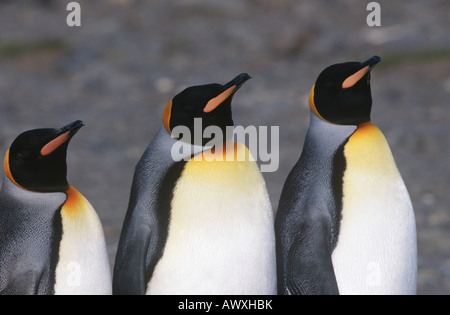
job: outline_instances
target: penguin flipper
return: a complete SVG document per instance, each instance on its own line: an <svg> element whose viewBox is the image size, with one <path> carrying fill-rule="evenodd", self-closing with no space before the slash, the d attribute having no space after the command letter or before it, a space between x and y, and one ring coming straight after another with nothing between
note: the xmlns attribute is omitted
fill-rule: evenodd
<svg viewBox="0 0 450 315"><path fill-rule="evenodd" d="M168 232L161 231L164 226L161 222L161 218L158 218L153 211L149 211L150 207L139 204L131 209L131 219L125 222L118 248L114 270L113 285L113 295L145 295L148 283L151 278L154 269L162 254L165 238L163 235Z"/></svg>
<svg viewBox="0 0 450 315"><path fill-rule="evenodd" d="M332 251L330 241L330 230L329 219L325 216L317 220L303 222L299 231L295 236L287 254L286 293L294 295L339 295L339 291L335 275L331 257ZM315 208L314 212L317 213Z"/></svg>
<svg viewBox="0 0 450 315"><path fill-rule="evenodd" d="M149 227L142 223L142 221L136 218L132 218L123 230L119 245L119 250L117 251L114 269L113 286L113 295L144 295L146 287L145 274L145 264L148 245L150 237L150 231Z"/></svg>
<svg viewBox="0 0 450 315"><path fill-rule="evenodd" d="M142 174L144 169L155 169L144 164L148 161L144 158L138 165L132 189L129 207L122 231L115 262L113 282L113 295L144 295L155 268L162 255L168 232L171 199L176 180L179 176L186 162L182 161L164 166L164 170L157 173L162 175L159 180L149 181ZM162 167L161 163L157 166Z"/></svg>
<svg viewBox="0 0 450 315"><path fill-rule="evenodd" d="M54 290L51 289L51 285L49 283L41 283L43 279L45 281L45 277L43 277L42 272L35 272L29 271L29 272L17 274L12 274L9 282L3 286L2 284L0 291L0 295L50 295L54 294Z"/></svg>
<svg viewBox="0 0 450 315"><path fill-rule="evenodd" d="M5 178L0 193L0 295L51 295L55 294L56 267L58 260L60 239L62 227L59 204L64 202L65 195L52 196L49 200L47 194L40 205L37 196L23 190ZM29 195L34 204L30 212L30 206L17 200L11 196L12 192L22 196ZM49 207L49 201L54 203ZM47 207L55 210L48 211Z"/></svg>
<svg viewBox="0 0 450 315"><path fill-rule="evenodd" d="M49 247L39 245L40 238L36 237L31 239L26 239L25 242L15 239L8 241L0 240L0 295L53 295L55 292L54 288L55 282L55 260L52 261L47 258L52 255ZM0 222L0 230L5 231L4 226Z"/></svg>

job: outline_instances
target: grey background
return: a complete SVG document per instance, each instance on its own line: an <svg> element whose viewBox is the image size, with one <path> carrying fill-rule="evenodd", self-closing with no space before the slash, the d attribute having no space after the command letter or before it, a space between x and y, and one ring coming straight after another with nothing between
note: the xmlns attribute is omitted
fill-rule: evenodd
<svg viewBox="0 0 450 315"><path fill-rule="evenodd" d="M0 152L4 153L17 135L26 130L44 127L60 127L79 118L87 124L73 140L69 150L69 182L83 193L98 211L104 226L112 265L127 204L135 164L161 125L162 112L172 97L187 86L214 82L225 83L241 72L249 72L253 77L237 95L233 107L236 125L280 126L280 169L277 173L264 174L275 210L285 178L299 157L309 122L308 94L320 70L333 63L349 61L362 61L377 53L384 59L372 75L374 106L372 120L385 134L410 192L417 216L419 249L419 294L450 294L450 165L449 161L450 115L449 107L450 87L450 2L445 0L378 1L382 9L382 27L369 28L366 23L368 1L352 0L333 1L277 0L116 0L78 1L82 7L82 28L69 28L66 24L66 4L70 1L0 0Z"/></svg>

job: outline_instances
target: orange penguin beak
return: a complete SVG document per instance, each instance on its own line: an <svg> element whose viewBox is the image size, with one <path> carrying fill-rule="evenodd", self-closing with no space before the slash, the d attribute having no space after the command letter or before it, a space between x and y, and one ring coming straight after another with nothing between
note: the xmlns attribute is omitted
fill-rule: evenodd
<svg viewBox="0 0 450 315"><path fill-rule="evenodd" d="M224 91L216 97L210 100L205 107L203 111L206 113L209 113L213 111L229 98L233 96L242 86L242 85L252 77L246 73L242 73L224 86Z"/></svg>
<svg viewBox="0 0 450 315"><path fill-rule="evenodd" d="M371 71L375 65L379 63L381 61L381 57L375 56L362 63L363 68L347 78L343 83L342 86L343 89L347 89L352 87L357 83Z"/></svg>
<svg viewBox="0 0 450 315"><path fill-rule="evenodd" d="M41 150L41 155L43 156L47 156L54 152L57 149L63 144L71 139L85 124L84 122L80 121L76 121L60 129L57 134L57 137L46 144Z"/></svg>

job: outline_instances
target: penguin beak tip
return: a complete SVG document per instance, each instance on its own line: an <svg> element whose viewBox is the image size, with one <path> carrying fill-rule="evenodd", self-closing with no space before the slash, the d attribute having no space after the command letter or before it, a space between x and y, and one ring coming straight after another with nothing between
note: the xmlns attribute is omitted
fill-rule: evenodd
<svg viewBox="0 0 450 315"><path fill-rule="evenodd" d="M382 61L381 57L380 57L376 55L363 62L362 65L363 67L367 67L368 66L370 70L371 69L376 66L376 65Z"/></svg>
<svg viewBox="0 0 450 315"><path fill-rule="evenodd" d="M239 75L231 81L225 85L225 87L226 89L230 87L235 86L239 89L243 84L253 78L247 73L243 73Z"/></svg>

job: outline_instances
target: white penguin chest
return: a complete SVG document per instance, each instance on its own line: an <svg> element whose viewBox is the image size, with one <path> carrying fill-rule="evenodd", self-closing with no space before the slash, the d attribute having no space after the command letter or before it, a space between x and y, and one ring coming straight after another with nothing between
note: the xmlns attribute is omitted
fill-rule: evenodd
<svg viewBox="0 0 450 315"><path fill-rule="evenodd" d="M170 220L168 237L163 255L156 267L147 289L147 294L276 294L276 274L275 241L273 222L273 214L264 181L254 162L200 162L190 161L187 165L175 188Z"/></svg>
<svg viewBox="0 0 450 315"><path fill-rule="evenodd" d="M385 138L375 126L370 124L359 129L350 139L345 149L347 164L343 182L343 206L339 237L337 246L332 256L333 264L339 288L341 294L415 294L416 290L417 268L417 251L415 218L409 195L397 168Z"/></svg>
<svg viewBox="0 0 450 315"><path fill-rule="evenodd" d="M63 234L60 244L59 259L56 270L56 274L55 295L112 295L112 284L110 268L102 225L95 211L86 199L72 187L68 192L68 199L61 210Z"/></svg>

